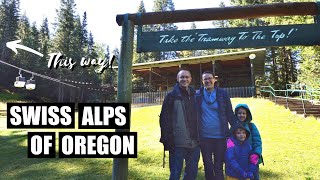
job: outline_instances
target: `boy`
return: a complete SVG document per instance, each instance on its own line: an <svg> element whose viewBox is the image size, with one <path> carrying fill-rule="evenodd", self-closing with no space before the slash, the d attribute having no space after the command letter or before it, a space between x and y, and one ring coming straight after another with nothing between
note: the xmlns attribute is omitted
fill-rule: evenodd
<svg viewBox="0 0 320 180"><path fill-rule="evenodd" d="M246 180L250 179L251 180L254 178L254 174L256 173L257 167L253 159L250 159L250 155L252 154L252 148L247 139L249 138L250 134L250 132L243 126L239 123L237 123L231 128L232 136L228 139L227 140L227 150L225 155L227 180Z"/></svg>

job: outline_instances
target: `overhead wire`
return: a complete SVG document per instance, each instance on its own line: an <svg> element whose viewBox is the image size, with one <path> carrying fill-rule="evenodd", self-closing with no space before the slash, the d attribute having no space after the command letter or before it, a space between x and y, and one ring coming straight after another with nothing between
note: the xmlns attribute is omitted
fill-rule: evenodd
<svg viewBox="0 0 320 180"><path fill-rule="evenodd" d="M67 86L78 88L80 87L76 86L75 86L71 84L63 82L61 80L54 78L44 75L31 71L21 68L11 64L4 61L0 60L0 64L1 63L6 65L20 70L34 75L35 76L36 76L46 79L62 84L66 85Z"/></svg>

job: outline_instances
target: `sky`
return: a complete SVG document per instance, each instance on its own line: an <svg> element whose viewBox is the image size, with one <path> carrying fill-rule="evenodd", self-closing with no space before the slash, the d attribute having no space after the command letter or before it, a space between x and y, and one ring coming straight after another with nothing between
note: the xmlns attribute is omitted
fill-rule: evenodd
<svg viewBox="0 0 320 180"><path fill-rule="evenodd" d="M116 48L120 49L121 27L116 24L116 14L136 13L141 0L75 0L77 13L82 17L84 12L87 12L88 30L92 32L95 42L111 46L110 47L110 51ZM35 21L38 27L42 24L44 18L47 17L49 22L49 28L52 28L55 21L56 13L56 9L59 9L60 5L60 0L20 0L20 6L21 14L26 14L32 24ZM217 7L221 1L224 1L227 6L229 6L231 0L173 0L176 10L187 9L210 8ZM144 0L145 7L147 12L152 12L153 6L153 0ZM197 23L197 28L212 28L211 21ZM190 27L192 23L177 23L179 29L186 29Z"/></svg>

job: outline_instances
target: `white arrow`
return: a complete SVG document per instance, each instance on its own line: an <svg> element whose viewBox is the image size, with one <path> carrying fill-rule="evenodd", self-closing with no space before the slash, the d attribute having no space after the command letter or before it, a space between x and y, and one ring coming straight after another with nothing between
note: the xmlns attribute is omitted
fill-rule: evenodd
<svg viewBox="0 0 320 180"><path fill-rule="evenodd" d="M19 44L17 44L21 42L21 40L16 40L14 41L8 42L7 41L6 46L9 48L17 54L17 48L25 50L40 56L43 57L43 56L44 55L39 52L35 50L25 46Z"/></svg>

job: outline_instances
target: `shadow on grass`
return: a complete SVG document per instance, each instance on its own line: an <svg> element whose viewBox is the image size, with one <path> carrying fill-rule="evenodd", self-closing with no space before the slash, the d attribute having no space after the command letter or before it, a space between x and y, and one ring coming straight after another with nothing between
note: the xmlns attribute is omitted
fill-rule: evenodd
<svg viewBox="0 0 320 180"><path fill-rule="evenodd" d="M281 179L282 175L283 174L279 173L272 172L268 170L264 170L261 169L260 168L259 173L261 179Z"/></svg>
<svg viewBox="0 0 320 180"><path fill-rule="evenodd" d="M7 136L0 135L0 173L2 178L7 179L111 179L112 169L112 159L96 159L86 158L82 159L78 158L68 158L64 159L54 158L27 158L27 147L22 145L27 142L27 135L25 134L20 135L18 131L13 131ZM56 156L58 158L58 152Z"/></svg>
<svg viewBox="0 0 320 180"><path fill-rule="evenodd" d="M130 178L137 179L168 179L169 177L170 172L169 165L169 155L168 151L166 151L165 166L165 168L163 168L163 152L151 152L147 150L140 150L138 156L136 160L137 164L138 164L143 167L132 167L131 166L130 173ZM204 180L205 178L204 172L203 168L198 168L198 171L197 180ZM182 179L184 172L184 168L181 173L181 177ZM198 167L203 163L200 159ZM185 163L184 166L185 168Z"/></svg>
<svg viewBox="0 0 320 180"><path fill-rule="evenodd" d="M101 159L93 158L27 158L27 136L26 131L12 131L4 135L0 134L0 175L5 179L112 179L112 159L99 158ZM167 163L165 169L162 168L162 152L150 152L146 150L144 151L140 151L137 159L130 160L129 165L129 179L166 179L169 173L168 158L167 154L166 161ZM205 179L203 169L199 168L197 179ZM55 156L58 157L58 151ZM199 162L199 164L203 162Z"/></svg>

